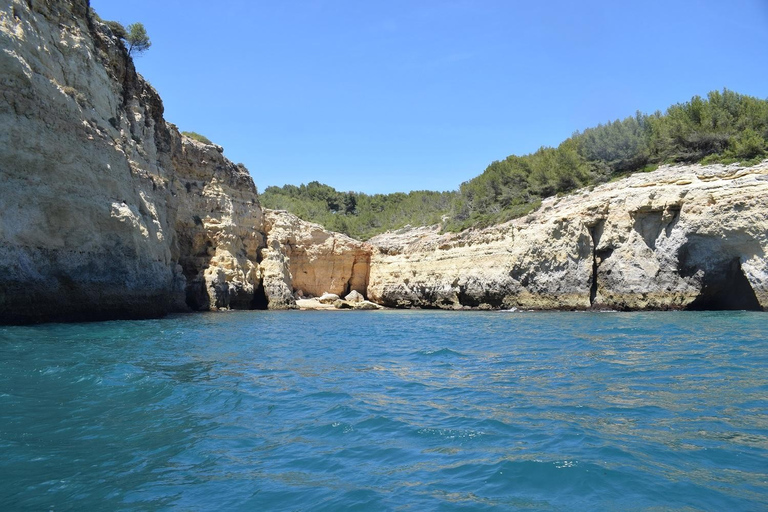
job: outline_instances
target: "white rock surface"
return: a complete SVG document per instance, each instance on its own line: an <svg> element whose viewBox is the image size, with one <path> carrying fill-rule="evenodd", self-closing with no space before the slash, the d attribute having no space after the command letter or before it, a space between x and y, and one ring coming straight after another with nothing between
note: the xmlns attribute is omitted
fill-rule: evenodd
<svg viewBox="0 0 768 512"><path fill-rule="evenodd" d="M344 297L344 300L351 302L361 302L365 300L364 296L357 291L353 290L348 294Z"/></svg>

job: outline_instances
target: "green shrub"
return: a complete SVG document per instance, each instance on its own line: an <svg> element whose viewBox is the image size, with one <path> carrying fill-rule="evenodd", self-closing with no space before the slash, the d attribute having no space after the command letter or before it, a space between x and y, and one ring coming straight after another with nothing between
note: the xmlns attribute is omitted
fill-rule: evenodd
<svg viewBox="0 0 768 512"><path fill-rule="evenodd" d="M192 139L205 144L213 145L213 142L205 136L195 132L189 131L181 131L182 135L186 136Z"/></svg>
<svg viewBox="0 0 768 512"><path fill-rule="evenodd" d="M150 40L143 24L138 22L128 25L126 38L124 38L128 44L128 54L131 55L135 52L140 54L149 49L152 44Z"/></svg>
<svg viewBox="0 0 768 512"><path fill-rule="evenodd" d="M766 140L761 137L757 132L749 128L740 133L738 136L732 138L730 142L730 149L727 153L737 158L751 159L766 154Z"/></svg>

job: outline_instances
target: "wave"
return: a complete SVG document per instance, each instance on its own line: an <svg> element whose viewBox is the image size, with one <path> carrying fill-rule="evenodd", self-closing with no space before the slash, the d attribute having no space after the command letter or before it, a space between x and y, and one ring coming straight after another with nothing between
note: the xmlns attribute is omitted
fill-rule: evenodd
<svg viewBox="0 0 768 512"><path fill-rule="evenodd" d="M434 350L421 350L414 353L414 355L420 356L433 357L457 357L461 358L468 357L466 354L446 348Z"/></svg>

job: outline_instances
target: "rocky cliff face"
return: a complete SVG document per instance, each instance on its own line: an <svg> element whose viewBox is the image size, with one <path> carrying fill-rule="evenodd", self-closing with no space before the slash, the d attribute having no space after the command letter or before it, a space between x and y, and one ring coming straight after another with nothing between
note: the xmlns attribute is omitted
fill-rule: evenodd
<svg viewBox="0 0 768 512"><path fill-rule="evenodd" d="M3 0L0 7L0 171L0 322L12 322L158 316L177 309L259 305L258 251L264 243L256 188L246 171L225 160L216 146L205 146L183 138L174 127L163 120L163 104L155 91L137 74L123 45L104 25L89 15L87 0L31 1Z"/></svg>
<svg viewBox="0 0 768 512"><path fill-rule="evenodd" d="M765 256L768 249L768 162L748 169L737 166L689 166L667 167L648 174L640 174L567 197L547 199L538 211L526 217L487 229L440 235L434 227L378 236L370 241L376 248L372 257L368 291L371 299L389 306L450 308L474 307L487 308L583 309L598 307L626 310L649 309L765 309L768 305L768 267Z"/></svg>
<svg viewBox="0 0 768 512"><path fill-rule="evenodd" d="M267 247L263 252L264 285L270 308L294 307L295 295L319 297L326 292L343 296L354 290L365 296L367 292L368 276L370 269L371 246L341 234L326 231L319 225L307 222L285 211L265 210L265 228L268 233Z"/></svg>
<svg viewBox="0 0 768 512"><path fill-rule="evenodd" d="M192 309L201 310L224 308L247 309L266 309L266 300L261 283L260 252L265 246L263 219L255 185L246 169L235 165L224 157L220 147L200 143L185 137L180 137L173 131L172 162L175 173L171 191L178 203L174 227L178 240L178 259L186 279L186 302Z"/></svg>

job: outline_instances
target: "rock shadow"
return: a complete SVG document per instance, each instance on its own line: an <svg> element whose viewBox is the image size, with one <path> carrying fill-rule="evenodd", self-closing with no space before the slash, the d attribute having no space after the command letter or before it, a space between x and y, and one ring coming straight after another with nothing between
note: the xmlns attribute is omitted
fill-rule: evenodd
<svg viewBox="0 0 768 512"><path fill-rule="evenodd" d="M668 238L672 230L677 223L680 215L681 207L673 205L663 210L658 210L638 211L631 214L634 220L633 227L641 236L648 247L654 251L656 247L656 242L663 231Z"/></svg>
<svg viewBox="0 0 768 512"><path fill-rule="evenodd" d="M268 300L266 296L265 290L262 282L260 282L255 288L252 300L250 304L250 309L257 310L264 310L268 309Z"/></svg>
<svg viewBox="0 0 768 512"><path fill-rule="evenodd" d="M737 310L762 311L763 309L751 285L743 272L739 257L734 259L709 272L705 273L702 288L698 297L685 308L689 310L696 311L715 310Z"/></svg>

